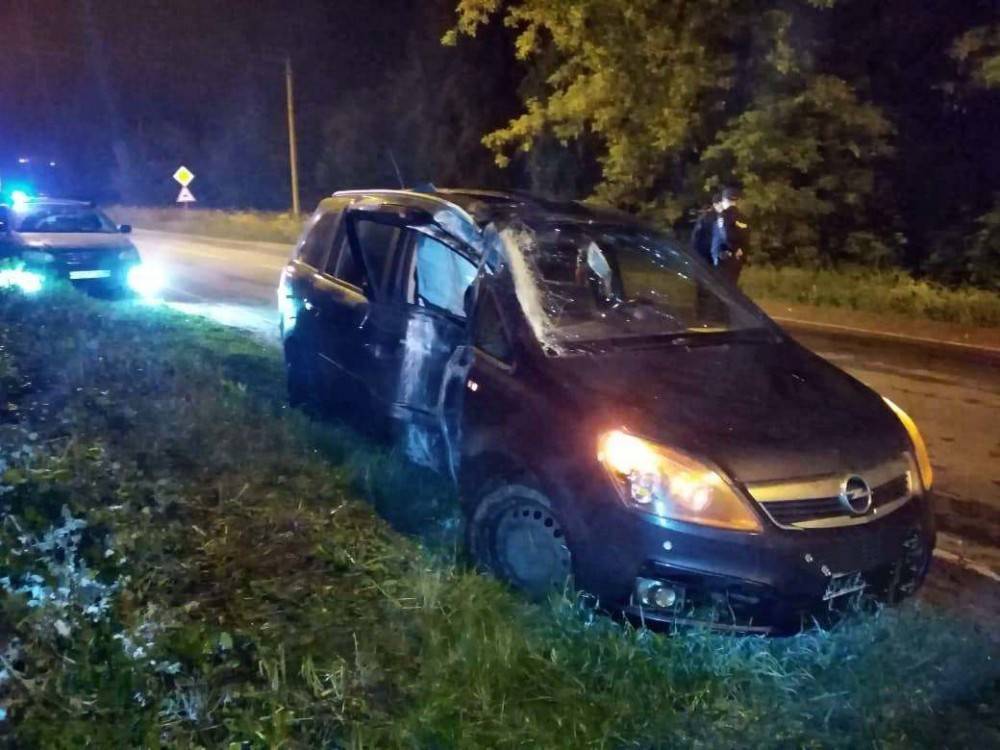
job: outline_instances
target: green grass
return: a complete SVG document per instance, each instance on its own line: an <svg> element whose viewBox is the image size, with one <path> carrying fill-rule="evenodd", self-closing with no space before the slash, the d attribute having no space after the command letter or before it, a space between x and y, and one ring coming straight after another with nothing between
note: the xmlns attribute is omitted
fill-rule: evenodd
<svg viewBox="0 0 1000 750"><path fill-rule="evenodd" d="M913 278L905 273L862 269L845 270L782 268L762 266L749 266L741 277L741 287L755 299L794 302L830 308L841 308L879 313L891 313L918 319L926 319L972 326L987 327L1000 327L1000 293L973 287L952 288Z"/></svg>
<svg viewBox="0 0 1000 750"><path fill-rule="evenodd" d="M131 224L137 228L260 242L293 243L298 239L305 217L294 217L288 213L249 211L230 211L173 206L160 208L121 206L113 206L107 210L116 222Z"/></svg>
<svg viewBox="0 0 1000 750"><path fill-rule="evenodd" d="M464 567L456 550L456 503L444 485L344 428L313 423L283 407L279 354L240 334L133 303L103 304L57 290L32 300L0 291L0 576L0 705L7 711L6 738L19 748L135 747L322 748L988 747L1000 745L1000 668L994 643L961 620L915 603L788 639L734 638L697 631L669 637L632 629L591 613L568 596L533 606Z"/></svg>

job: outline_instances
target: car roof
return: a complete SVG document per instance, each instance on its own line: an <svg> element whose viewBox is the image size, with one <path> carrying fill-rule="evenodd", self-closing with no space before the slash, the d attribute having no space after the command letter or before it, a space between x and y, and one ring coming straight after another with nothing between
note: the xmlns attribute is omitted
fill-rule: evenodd
<svg viewBox="0 0 1000 750"><path fill-rule="evenodd" d="M557 221L591 223L610 223L640 226L641 222L631 215L611 209L585 204L581 202L551 200L528 192L515 190L494 190L471 188L431 188L426 190L384 189L339 191L333 197L357 196L388 200L412 207L430 209L450 208L471 223L481 226L494 222L504 224L519 220L529 224L540 221Z"/></svg>
<svg viewBox="0 0 1000 750"><path fill-rule="evenodd" d="M13 206L15 208L23 206L67 206L94 207L94 202L69 199L65 199L41 197L30 198Z"/></svg>

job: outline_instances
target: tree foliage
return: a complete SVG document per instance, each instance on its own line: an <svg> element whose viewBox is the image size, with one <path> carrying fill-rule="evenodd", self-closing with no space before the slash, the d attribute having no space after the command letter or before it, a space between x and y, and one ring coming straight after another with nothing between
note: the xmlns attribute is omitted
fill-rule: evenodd
<svg viewBox="0 0 1000 750"><path fill-rule="evenodd" d="M697 173L707 175L706 184L714 184L725 174L745 186L745 210L756 218L756 247L773 260L805 262L836 258L873 263L886 260L892 252L884 239L869 229L876 223L871 200L877 189L872 162L890 154L891 125L876 107L859 101L853 89L838 78L817 75L806 82L801 91L788 96L764 97L726 126L703 155Z"/></svg>
<svg viewBox="0 0 1000 750"><path fill-rule="evenodd" d="M965 280L987 288L1000 289L1000 193L993 196L993 203L986 212L967 222L965 227L945 233L936 252L930 258L931 267L952 280ZM964 76L976 87L995 97L1000 89L1000 25L975 27L958 38L951 47L951 56Z"/></svg>
<svg viewBox="0 0 1000 750"><path fill-rule="evenodd" d="M810 35L796 26L797 19L820 13L831 1L787 3L758 0L711 0L702 3L606 0L522 0L502 6L497 0L460 0L456 27L446 41L472 34L501 12L506 25L516 30L515 44L519 58L545 62L545 86L527 97L522 114L483 139L504 165L516 151L529 151L547 133L567 142L590 136L596 141L602 173L595 196L623 207L648 211L661 220L675 222L686 210L706 200L708 190L735 179L744 183L747 207L760 229L761 249L776 259L793 255L830 261L851 256L873 261L889 253L886 241L872 230L861 207L876 194L875 162L890 153L891 125L876 107L862 100L847 82L813 69Z"/></svg>
<svg viewBox="0 0 1000 750"><path fill-rule="evenodd" d="M985 88L1000 88L1000 25L978 27L970 30L957 39L951 48L951 55L968 74L974 83Z"/></svg>
<svg viewBox="0 0 1000 750"><path fill-rule="evenodd" d="M450 23L451 6L448 0L428 0L414 17L399 51L393 50L390 61L379 75L339 97L323 124L323 147L315 170L318 183L328 190L359 187L398 187L430 182L440 185L502 183L507 176L497 171L481 141L482 134L507 115L516 103L512 85L507 79L509 51L468 45L457 51L441 49L440 36Z"/></svg>

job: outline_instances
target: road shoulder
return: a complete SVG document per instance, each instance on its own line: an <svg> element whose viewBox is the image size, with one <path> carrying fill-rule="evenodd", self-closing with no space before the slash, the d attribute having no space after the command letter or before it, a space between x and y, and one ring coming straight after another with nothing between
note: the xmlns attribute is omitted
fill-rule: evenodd
<svg viewBox="0 0 1000 750"><path fill-rule="evenodd" d="M910 341L915 344L944 346L958 350L965 349L995 356L1000 360L1000 328L979 327L911 317L892 313L875 313L844 308L820 307L798 303L760 299L756 301L766 312L780 323L791 328L800 327L837 334L890 339L902 342Z"/></svg>

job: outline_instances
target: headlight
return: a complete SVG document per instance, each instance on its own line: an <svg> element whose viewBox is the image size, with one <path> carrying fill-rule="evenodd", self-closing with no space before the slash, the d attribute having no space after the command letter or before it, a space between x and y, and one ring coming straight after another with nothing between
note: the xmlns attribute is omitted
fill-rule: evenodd
<svg viewBox="0 0 1000 750"><path fill-rule="evenodd" d="M921 482L925 490L930 490L933 482L933 472L926 445L915 423L909 415L887 397L883 396L883 400L895 414L904 427L913 446L916 457Z"/></svg>
<svg viewBox="0 0 1000 750"><path fill-rule="evenodd" d="M165 285L165 274L156 266L144 263L133 266L128 272L127 279L128 286L137 294L147 299L156 297Z"/></svg>
<svg viewBox="0 0 1000 750"><path fill-rule="evenodd" d="M715 470L688 456L618 430L603 434L599 441L598 458L617 482L624 499L631 507L666 518L722 528L743 531L762 531L759 520L733 487Z"/></svg>
<svg viewBox="0 0 1000 750"><path fill-rule="evenodd" d="M42 264L48 264L55 261L55 256L51 253L45 251L30 249L26 249L20 253L22 259L26 262Z"/></svg>
<svg viewBox="0 0 1000 750"><path fill-rule="evenodd" d="M0 288L15 287L27 294L33 294L40 291L44 282L44 278L42 275L20 269L4 269L0 271Z"/></svg>

